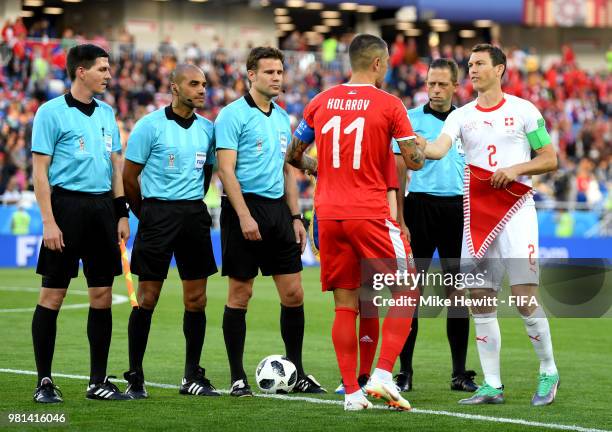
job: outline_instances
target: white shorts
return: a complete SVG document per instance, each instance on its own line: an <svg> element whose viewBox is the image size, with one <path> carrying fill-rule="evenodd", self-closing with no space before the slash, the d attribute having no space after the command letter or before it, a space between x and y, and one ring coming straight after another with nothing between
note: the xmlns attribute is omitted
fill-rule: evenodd
<svg viewBox="0 0 612 432"><path fill-rule="evenodd" d="M466 288L492 288L499 291L505 274L507 271L510 286L524 284L539 284L539 271L538 260L539 254L538 231L538 224L536 210L534 204L527 203L513 215L504 228L491 243L482 259L475 258L470 254L464 233L462 245L461 260L461 273L485 273L485 284L479 283L466 285Z"/></svg>

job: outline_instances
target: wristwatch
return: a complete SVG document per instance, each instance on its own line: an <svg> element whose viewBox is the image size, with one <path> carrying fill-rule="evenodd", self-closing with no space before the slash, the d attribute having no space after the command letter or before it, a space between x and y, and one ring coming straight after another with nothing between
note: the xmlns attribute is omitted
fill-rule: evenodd
<svg viewBox="0 0 612 432"><path fill-rule="evenodd" d="M295 214L291 216L292 220L302 220L303 222L303 214L301 213L297 214Z"/></svg>

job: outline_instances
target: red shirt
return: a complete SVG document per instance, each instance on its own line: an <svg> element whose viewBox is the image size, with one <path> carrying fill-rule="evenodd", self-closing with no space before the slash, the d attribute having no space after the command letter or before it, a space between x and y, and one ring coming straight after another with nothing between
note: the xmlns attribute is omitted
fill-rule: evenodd
<svg viewBox="0 0 612 432"><path fill-rule="evenodd" d="M315 194L315 205L317 216L320 220L329 219L335 220L356 219L384 219L389 217L389 209L386 194L391 179L395 170L391 148L391 138L402 140L415 136L406 112L401 100L371 85L354 85L344 84L333 87L317 96L309 103L304 112L304 120L315 132L315 142L317 147L318 169L317 187Z"/></svg>

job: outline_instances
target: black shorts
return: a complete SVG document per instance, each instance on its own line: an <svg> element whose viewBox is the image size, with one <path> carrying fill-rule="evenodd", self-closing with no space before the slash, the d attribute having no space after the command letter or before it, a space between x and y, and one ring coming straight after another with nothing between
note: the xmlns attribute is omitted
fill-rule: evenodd
<svg viewBox="0 0 612 432"><path fill-rule="evenodd" d="M112 286L114 277L122 273L121 257L117 234L117 225L111 193L95 194L71 191L54 186L51 195L51 206L55 220L62 233L65 246L62 252L49 250L42 243L39 255L36 272L43 276L43 287L52 288L66 288L71 278L78 277L79 260L83 260L83 271L89 287Z"/></svg>
<svg viewBox="0 0 612 432"><path fill-rule="evenodd" d="M410 241L412 252L416 262L418 271L427 271L430 261L436 248L441 259L441 263L444 271L456 272L460 261L463 230L463 196L437 196L429 194L412 192L408 194L404 202L404 220L410 232L411 239Z"/></svg>
<svg viewBox="0 0 612 432"><path fill-rule="evenodd" d="M302 271L301 252L300 246L296 241L291 213L283 197L278 199L271 199L252 194L243 194L251 215L259 225L259 231L262 237L262 241L250 241L245 239L242 233L238 216L227 198L223 196L220 220L222 248L222 275L244 280L254 278L258 273L258 268L264 276L296 273Z"/></svg>
<svg viewBox="0 0 612 432"><path fill-rule="evenodd" d="M172 201L166 201L154 199L145 199L142 203L139 225L132 252L131 261L131 272L139 276L139 281L162 281L167 278L168 271L173 254L175 258L181 280L203 279L217 272L210 235L210 229L212 221L205 204L202 200Z"/></svg>

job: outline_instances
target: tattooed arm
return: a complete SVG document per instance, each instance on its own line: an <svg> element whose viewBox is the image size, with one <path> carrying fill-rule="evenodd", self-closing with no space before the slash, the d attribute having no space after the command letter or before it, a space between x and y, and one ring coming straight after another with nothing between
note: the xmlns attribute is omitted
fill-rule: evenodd
<svg viewBox="0 0 612 432"><path fill-rule="evenodd" d="M402 158L405 162L408 169L415 170L419 170L423 167L425 159L425 153L423 148L417 144L417 139L413 137L405 140L398 141L398 145L400 149Z"/></svg>
<svg viewBox="0 0 612 432"><path fill-rule="evenodd" d="M308 173L316 176L317 168L317 160L305 154L306 149L311 145L294 136L287 150L285 160L289 164L299 169L304 170Z"/></svg>

